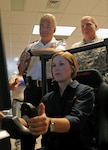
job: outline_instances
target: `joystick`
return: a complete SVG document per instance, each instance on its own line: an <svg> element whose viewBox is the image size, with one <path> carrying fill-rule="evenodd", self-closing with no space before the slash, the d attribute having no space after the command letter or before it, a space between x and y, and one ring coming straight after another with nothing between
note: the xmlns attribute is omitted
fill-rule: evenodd
<svg viewBox="0 0 108 150"><path fill-rule="evenodd" d="M22 115L25 115L29 117L29 118L34 117L38 115L38 111L37 108L30 103L28 103L24 102L21 106L21 109Z"/></svg>

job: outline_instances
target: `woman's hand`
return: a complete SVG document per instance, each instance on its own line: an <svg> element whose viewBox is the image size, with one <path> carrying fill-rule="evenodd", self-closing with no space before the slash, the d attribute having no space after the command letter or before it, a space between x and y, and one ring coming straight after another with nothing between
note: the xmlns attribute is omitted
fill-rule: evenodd
<svg viewBox="0 0 108 150"><path fill-rule="evenodd" d="M34 117L29 119L28 121L28 125L30 130L33 135L38 136L44 134L48 131L49 125L49 119L46 115L45 111L45 107L43 103L40 103L39 110L39 116Z"/></svg>
<svg viewBox="0 0 108 150"><path fill-rule="evenodd" d="M21 123L26 127L28 127L28 125L26 121L22 118L18 118Z"/></svg>

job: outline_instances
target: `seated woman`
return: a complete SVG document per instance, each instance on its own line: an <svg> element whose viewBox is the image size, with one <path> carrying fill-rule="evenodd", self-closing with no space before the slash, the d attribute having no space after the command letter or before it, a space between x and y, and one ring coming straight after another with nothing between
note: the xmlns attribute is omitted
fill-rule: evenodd
<svg viewBox="0 0 108 150"><path fill-rule="evenodd" d="M37 136L42 135L42 147L44 147L49 150L59 150L70 149L75 150L79 149L88 150L96 150L96 142L94 136L93 137L94 127L93 114L95 97L94 94L93 88L89 87L88 85L80 84L78 81L74 80L77 74L78 67L76 59L71 53L67 52L58 52L52 56L52 63L51 68L53 77L56 82L57 80L57 86L56 90L46 94L42 99L40 104L39 107L39 115L34 117L27 120L27 125L32 135Z"/></svg>

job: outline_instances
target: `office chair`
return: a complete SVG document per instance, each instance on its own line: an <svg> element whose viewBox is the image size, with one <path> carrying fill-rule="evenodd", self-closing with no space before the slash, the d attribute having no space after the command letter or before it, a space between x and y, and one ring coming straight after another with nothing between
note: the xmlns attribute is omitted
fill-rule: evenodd
<svg viewBox="0 0 108 150"><path fill-rule="evenodd" d="M80 71L79 71L76 78L75 79L79 81L81 83L86 84L94 88L95 96L95 110L94 110L96 126L95 129L97 142L98 150L104 150L102 149L107 150L108 148L108 109L107 111L108 103L108 84L104 82L102 76L99 71L98 71L94 69L88 69Z"/></svg>

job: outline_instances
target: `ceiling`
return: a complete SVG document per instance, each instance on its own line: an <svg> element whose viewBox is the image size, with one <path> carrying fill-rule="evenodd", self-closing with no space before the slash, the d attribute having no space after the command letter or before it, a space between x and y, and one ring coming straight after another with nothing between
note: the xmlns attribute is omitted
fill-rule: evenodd
<svg viewBox="0 0 108 150"><path fill-rule="evenodd" d="M24 49L27 44L40 38L39 35L32 35L32 32L34 24L39 24L40 17L45 13L49 12L54 14L56 17L57 21L57 25L61 26L62 25L71 26L75 26L77 27L73 34L69 37L63 37L66 39L67 45L67 49L70 49L72 44L77 41L81 40L82 37L80 29L80 20L82 16L86 15L90 15L96 18L96 19L98 23L99 27L106 28L108 28L108 0L56 0L51 0L49 1L53 1L51 5L48 0L0 0L2 28L3 39L4 41L4 46L6 53L7 66L8 70L9 76L12 75L17 68L16 61L15 63L14 58L19 57L21 53Z"/></svg>

